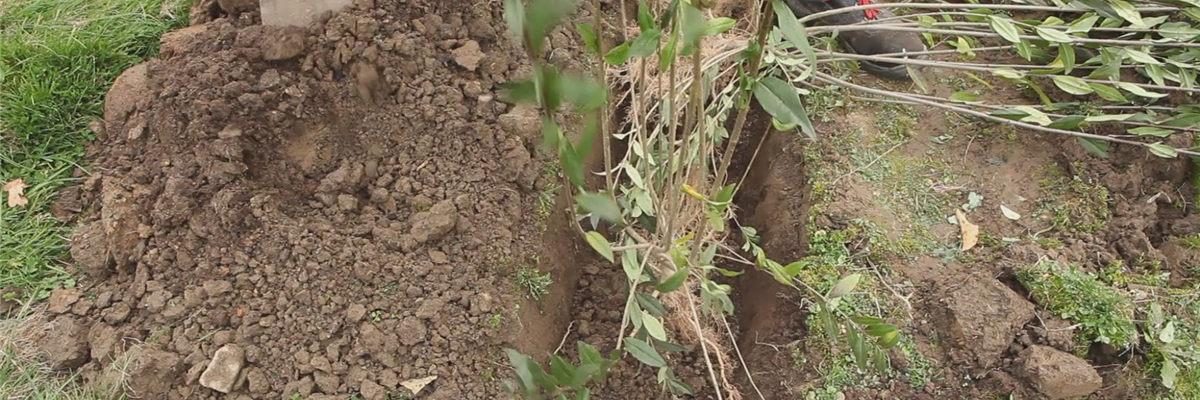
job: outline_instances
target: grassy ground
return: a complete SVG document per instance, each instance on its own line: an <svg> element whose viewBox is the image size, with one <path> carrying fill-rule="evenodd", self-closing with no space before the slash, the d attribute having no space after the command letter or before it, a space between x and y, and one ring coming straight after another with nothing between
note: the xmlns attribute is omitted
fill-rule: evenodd
<svg viewBox="0 0 1200 400"><path fill-rule="evenodd" d="M67 250L66 241L71 228L58 222L48 210L58 189L72 182L72 173L83 161L85 142L94 138L86 126L102 114L102 99L110 84L124 69L156 54L161 33L186 23L189 0L7 0L0 3L0 93L0 183L23 178L28 205L13 207L0 203L0 289L17 288L28 297L44 298L52 288L72 283L62 261ZM42 325L34 312L26 311L0 320L0 399L109 399L96 390L77 386L69 376L59 376L45 369L28 343L31 333Z"/></svg>
<svg viewBox="0 0 1200 400"><path fill-rule="evenodd" d="M16 286L40 298L69 278L60 261L65 253L69 228L58 223L48 211L56 190L71 182L72 171L82 162L85 141L93 138L86 125L101 114L103 97L112 81L123 70L156 53L162 32L186 23L187 0L8 0L0 4L0 134L0 183L21 178L27 185L28 205L19 207L0 206L0 228L5 232L0 238L0 288Z"/></svg>

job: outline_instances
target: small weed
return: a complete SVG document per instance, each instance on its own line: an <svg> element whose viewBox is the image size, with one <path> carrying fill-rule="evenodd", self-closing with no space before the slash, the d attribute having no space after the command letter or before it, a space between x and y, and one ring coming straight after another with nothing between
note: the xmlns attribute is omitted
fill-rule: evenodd
<svg viewBox="0 0 1200 400"><path fill-rule="evenodd" d="M1049 249L1056 249L1061 248L1065 245L1063 242L1055 238L1045 237L1038 237L1033 239L1035 243L1043 247Z"/></svg>
<svg viewBox="0 0 1200 400"><path fill-rule="evenodd" d="M1111 214L1109 206L1109 195L1106 187L1096 182L1087 181L1077 176L1070 178L1064 177L1055 166L1047 167L1047 177L1040 181L1043 195L1039 200L1036 213L1039 219L1048 221L1055 230L1088 233L1104 230L1108 218Z"/></svg>
<svg viewBox="0 0 1200 400"><path fill-rule="evenodd" d="M937 372L931 361L919 352L914 341L910 338L906 336L901 339L898 347L904 355L908 365L907 371L908 381L910 385L916 388L921 388L927 386L932 380Z"/></svg>
<svg viewBox="0 0 1200 400"><path fill-rule="evenodd" d="M1030 292L1035 301L1060 317L1074 321L1081 325L1081 335L1088 341L1096 341L1123 348L1127 348L1137 343L1138 335L1133 319L1134 308L1131 300L1118 290L1108 286L1091 274L1084 272L1073 266L1064 267L1053 261L1043 260L1034 265L1020 270L1017 275L1018 279Z"/></svg>
<svg viewBox="0 0 1200 400"><path fill-rule="evenodd" d="M540 274L536 268L528 265L524 265L518 268L515 279L517 286L523 290L528 298L537 301L541 301L543 296L549 293L549 287L553 282L550 274Z"/></svg>
<svg viewBox="0 0 1200 400"><path fill-rule="evenodd" d="M1196 251L1200 249L1200 233L1196 233L1180 238L1179 243L1184 247L1190 250ZM1200 174L1196 175L1200 176Z"/></svg>
<svg viewBox="0 0 1200 400"><path fill-rule="evenodd" d="M378 323L382 321L384 317L384 314L382 310L375 309L377 310L372 310L369 315L372 322L373 323Z"/></svg>
<svg viewBox="0 0 1200 400"><path fill-rule="evenodd" d="M380 288L380 293L385 296L387 296L396 291L399 287L399 282L394 281L387 284Z"/></svg>
<svg viewBox="0 0 1200 400"><path fill-rule="evenodd" d="M503 320L503 316L498 313L491 315L488 320L488 326L493 329L498 329L502 326Z"/></svg>

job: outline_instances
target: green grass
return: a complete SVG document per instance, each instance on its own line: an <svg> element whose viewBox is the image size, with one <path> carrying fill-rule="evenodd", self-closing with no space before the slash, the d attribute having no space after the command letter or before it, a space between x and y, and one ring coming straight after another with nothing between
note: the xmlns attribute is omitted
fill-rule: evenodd
<svg viewBox="0 0 1200 400"><path fill-rule="evenodd" d="M1107 285L1092 274L1084 272L1073 266L1064 267L1053 261L1043 260L1032 266L1021 269L1017 274L1018 280L1029 290L1034 301L1060 317L1071 320L1080 325L1081 334L1085 340L1106 343L1121 348L1127 348L1137 343L1138 337L1137 329L1134 323L1134 306L1130 299L1118 290Z"/></svg>
<svg viewBox="0 0 1200 400"><path fill-rule="evenodd" d="M528 298L537 301L541 301L542 297L549 293L549 287L553 282L550 273L540 274L536 268L528 265L524 265L518 268L514 279L518 288L523 291Z"/></svg>
<svg viewBox="0 0 1200 400"><path fill-rule="evenodd" d="M48 210L56 191L72 181L71 172L83 162L84 143L93 137L86 125L101 115L103 97L112 81L126 68L156 54L160 35L169 29L186 24L187 0L9 0L0 6L0 105L0 183L21 177L30 187L25 191L30 201L27 206L15 208L0 205L0 260L0 287L15 287L31 290L40 298L69 277L60 260L64 257L69 229L58 223Z"/></svg>

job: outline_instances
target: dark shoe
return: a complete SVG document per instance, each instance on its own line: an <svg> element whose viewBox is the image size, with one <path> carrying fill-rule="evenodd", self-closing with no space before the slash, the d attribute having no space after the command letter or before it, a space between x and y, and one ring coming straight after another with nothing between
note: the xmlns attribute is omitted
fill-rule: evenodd
<svg viewBox="0 0 1200 400"><path fill-rule="evenodd" d="M838 38L847 51L862 55L875 55L925 51L927 48L917 33L873 30L838 31ZM871 0L813 0L785 0L785 2L798 18L824 11L865 4L870 4ZM881 18L889 18L895 16L887 9L868 9L830 15L817 20L817 24L829 26L848 25ZM888 79L899 80L906 80L910 79L905 65L878 61L860 60L860 66L869 73Z"/></svg>

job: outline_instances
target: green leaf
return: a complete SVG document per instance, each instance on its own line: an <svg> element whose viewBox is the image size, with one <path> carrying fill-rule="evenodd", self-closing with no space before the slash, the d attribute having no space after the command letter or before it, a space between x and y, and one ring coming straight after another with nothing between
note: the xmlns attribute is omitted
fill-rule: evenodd
<svg viewBox="0 0 1200 400"><path fill-rule="evenodd" d="M1149 145L1150 152L1159 157L1164 158L1176 158L1178 154L1177 150L1173 147L1159 143L1155 143Z"/></svg>
<svg viewBox="0 0 1200 400"><path fill-rule="evenodd" d="M1108 2L1115 13L1123 19L1135 26L1143 26L1144 24L1140 15L1140 14L1131 3L1121 0L1109 0Z"/></svg>
<svg viewBox="0 0 1200 400"><path fill-rule="evenodd" d="M1105 48L1101 50L1101 67L1094 69L1087 77L1097 79L1101 78L1111 79L1119 76L1123 59L1115 52L1109 49Z"/></svg>
<svg viewBox="0 0 1200 400"><path fill-rule="evenodd" d="M590 389L586 387L581 387L578 391L575 398L577 400L590 400ZM582 383L578 386L582 386Z"/></svg>
<svg viewBox="0 0 1200 400"><path fill-rule="evenodd" d="M868 355L866 346L859 334L857 329L851 327L845 331L847 331L848 340L856 366L861 370L866 369L868 360Z"/></svg>
<svg viewBox="0 0 1200 400"><path fill-rule="evenodd" d="M537 383L535 379L540 378L540 375L544 374L539 366L529 357L515 350L506 348L505 350L514 369L517 375L523 391L527 396L536 393Z"/></svg>
<svg viewBox="0 0 1200 400"><path fill-rule="evenodd" d="M547 116L543 116L541 120L542 124L542 144L547 149L553 149L557 147L562 135L556 122Z"/></svg>
<svg viewBox="0 0 1200 400"><path fill-rule="evenodd" d="M582 391L587 391L587 387L583 387L595 374L601 370L603 365L600 363L584 363L574 369L573 375L570 381L566 382L570 387L578 389Z"/></svg>
<svg viewBox="0 0 1200 400"><path fill-rule="evenodd" d="M999 34L1005 39L1013 43L1021 43L1020 35L1023 32L1009 20L1006 18L998 16L991 16L990 20L990 24L993 30Z"/></svg>
<svg viewBox="0 0 1200 400"><path fill-rule="evenodd" d="M1129 133L1144 137L1148 136L1155 137L1160 137L1160 138L1169 136L1176 131L1167 129L1150 126L1140 127L1127 130Z"/></svg>
<svg viewBox="0 0 1200 400"><path fill-rule="evenodd" d="M613 252L607 239L601 234L595 231L588 231L585 235L587 241L591 247L599 253L606 259L611 262L615 262Z"/></svg>
<svg viewBox="0 0 1200 400"><path fill-rule="evenodd" d="M1188 128L1200 124L1200 113L1183 113L1162 122L1161 123L1162 125L1175 127Z"/></svg>
<svg viewBox="0 0 1200 400"><path fill-rule="evenodd" d="M705 31L706 27L705 17L701 11L689 2L685 2L681 4L681 36L683 47L679 54L686 56L690 54L696 48Z"/></svg>
<svg viewBox="0 0 1200 400"><path fill-rule="evenodd" d="M1071 23L1066 33L1088 33L1094 26L1100 17L1096 15L1090 15L1083 18L1078 19Z"/></svg>
<svg viewBox="0 0 1200 400"><path fill-rule="evenodd" d="M571 383L575 376L575 367L569 363L560 356L556 354L551 354L550 358L551 374L558 384L559 385L566 385Z"/></svg>
<svg viewBox="0 0 1200 400"><path fill-rule="evenodd" d="M881 324L871 324L867 326L866 331L869 335L876 337L881 337L885 335L890 332L897 331L898 329L895 325L889 324L879 323Z"/></svg>
<svg viewBox="0 0 1200 400"><path fill-rule="evenodd" d="M580 357L581 363L588 364L602 364L605 360L598 350L594 346L582 341L578 341L577 346Z"/></svg>
<svg viewBox="0 0 1200 400"><path fill-rule="evenodd" d="M655 29L645 31L637 38L633 42L629 49L628 55L632 57L645 57L654 53L658 48L662 35L661 31Z"/></svg>
<svg viewBox="0 0 1200 400"><path fill-rule="evenodd" d="M1177 376L1179 369L1171 358L1165 356L1163 359L1163 363L1160 372L1160 377L1164 386L1169 389L1175 389Z"/></svg>
<svg viewBox="0 0 1200 400"><path fill-rule="evenodd" d="M1134 61L1144 63L1144 64L1161 65L1162 63L1149 54L1145 52L1138 50L1130 48L1123 48L1125 55Z"/></svg>
<svg viewBox="0 0 1200 400"><path fill-rule="evenodd" d="M509 38L516 44L523 45L523 34L525 27L525 13L524 6L521 0L504 0L504 15L508 29Z"/></svg>
<svg viewBox="0 0 1200 400"><path fill-rule="evenodd" d="M651 337L663 341L667 340L665 329L662 322L658 318L643 310L640 312L643 326Z"/></svg>
<svg viewBox="0 0 1200 400"><path fill-rule="evenodd" d="M532 0L526 10L526 26L533 52L539 55L546 36L570 14L575 10L576 0Z"/></svg>
<svg viewBox="0 0 1200 400"><path fill-rule="evenodd" d="M876 349L873 353L875 367L878 373L887 375L886 374L888 371L890 365L890 361L885 352Z"/></svg>
<svg viewBox="0 0 1200 400"><path fill-rule="evenodd" d="M894 330L889 332L878 338L877 342L882 348L889 349L893 347L897 344L899 339L900 331Z"/></svg>
<svg viewBox="0 0 1200 400"><path fill-rule="evenodd" d="M669 38L666 45L663 49L660 55L659 65L660 71L667 71L673 63L676 57L678 42L678 33L672 33Z"/></svg>
<svg viewBox="0 0 1200 400"><path fill-rule="evenodd" d="M576 195L576 202L585 210L610 223L618 223L622 221L620 208L610 196L601 193L593 192L584 192Z"/></svg>
<svg viewBox="0 0 1200 400"><path fill-rule="evenodd" d="M856 315L849 318L856 323L862 325L868 325L879 324L884 323L884 320L881 318L870 316L864 316Z"/></svg>
<svg viewBox="0 0 1200 400"><path fill-rule="evenodd" d="M1086 121L1091 122L1100 122L1121 121L1128 120L1136 114L1105 114L1103 115L1090 116L1086 117Z"/></svg>
<svg viewBox="0 0 1200 400"><path fill-rule="evenodd" d="M643 340L633 337L627 337L625 340L625 348L632 356L648 366L657 368L666 366L666 362L657 351Z"/></svg>
<svg viewBox="0 0 1200 400"><path fill-rule="evenodd" d="M563 171L567 176L572 185L578 187L582 187L584 183L584 169L582 159L571 143L565 140L559 142L559 156Z"/></svg>
<svg viewBox="0 0 1200 400"><path fill-rule="evenodd" d="M1020 119L1020 121L1034 123L1039 125L1046 126L1052 123L1048 116L1039 110L1029 106L1015 106L1014 109L1024 112L1028 115Z"/></svg>
<svg viewBox="0 0 1200 400"><path fill-rule="evenodd" d="M799 274L804 266L803 261L796 261L787 265L782 268L785 275L790 278L795 276Z"/></svg>
<svg viewBox="0 0 1200 400"><path fill-rule="evenodd" d="M538 64L534 66L537 77L537 82L541 104L544 109L555 110L560 106L562 93L562 81L561 76L555 68L551 65Z"/></svg>
<svg viewBox="0 0 1200 400"><path fill-rule="evenodd" d="M795 124L800 126L802 131L811 139L816 139L815 131L801 102L795 87L773 76L766 76L759 80L753 89L754 97L766 111L774 118L785 124Z"/></svg>
<svg viewBox="0 0 1200 400"><path fill-rule="evenodd" d="M681 346L677 344L666 341L654 340L653 342L656 347L662 350L670 352L681 352L688 351L689 348Z"/></svg>
<svg viewBox="0 0 1200 400"><path fill-rule="evenodd" d="M655 286L655 289L661 292L665 293L673 291L679 288L685 281L689 273L687 265L678 269L677 272L659 284Z"/></svg>
<svg viewBox="0 0 1200 400"><path fill-rule="evenodd" d="M1002 78L1017 80L1024 79L1025 75L1025 72L1015 70L1011 68L1006 67L1002 67L992 71L994 75L998 76Z"/></svg>
<svg viewBox="0 0 1200 400"><path fill-rule="evenodd" d="M785 39L804 54L809 66L817 66L817 57L808 40L805 28L800 24L790 8L783 1L777 0L773 0L772 7L776 15L781 32Z"/></svg>
<svg viewBox="0 0 1200 400"><path fill-rule="evenodd" d="M537 104L538 100L536 86L534 82L530 80L521 81L506 83L501 86L501 97L513 103Z"/></svg>
<svg viewBox="0 0 1200 400"><path fill-rule="evenodd" d="M1164 343L1168 344L1172 343L1175 339L1175 327L1173 321L1169 321L1159 333L1159 340Z"/></svg>
<svg viewBox="0 0 1200 400"><path fill-rule="evenodd" d="M561 78L563 82L561 91L564 99L568 102L576 106L577 110L584 112L594 110L605 104L607 100L607 94L604 86L589 78L570 76L568 75Z"/></svg>
<svg viewBox="0 0 1200 400"><path fill-rule="evenodd" d="M1120 92L1120 91L1113 87L1105 84L1090 82L1088 84L1098 96L1106 100L1121 103L1129 102Z"/></svg>
<svg viewBox="0 0 1200 400"><path fill-rule="evenodd" d="M1056 86L1068 93L1075 95L1086 95L1092 93L1094 90L1088 83L1079 78L1067 75L1057 75L1052 78Z"/></svg>
<svg viewBox="0 0 1200 400"><path fill-rule="evenodd" d="M1151 92L1137 85L1126 82L1116 82L1117 86L1122 89L1137 96L1154 99L1165 97L1167 96L1166 94Z"/></svg>
<svg viewBox="0 0 1200 400"><path fill-rule="evenodd" d="M1059 44L1058 47L1059 51L1058 55L1058 59L1062 64L1065 73L1069 73L1072 72L1076 65L1076 54L1073 46L1068 44Z"/></svg>
<svg viewBox="0 0 1200 400"><path fill-rule="evenodd" d="M612 65L620 65L625 63L630 56L630 43L624 43L610 49L605 55L604 58L605 62Z"/></svg>
<svg viewBox="0 0 1200 400"><path fill-rule="evenodd" d="M593 144L599 134L599 118L598 113L589 113L585 119L579 143L575 148L575 153L580 160L586 159L590 154Z"/></svg>
<svg viewBox="0 0 1200 400"><path fill-rule="evenodd" d="M1069 115L1055 120L1049 125L1047 127L1056 129L1069 130L1077 129L1083 123L1086 121L1086 117L1079 115Z"/></svg>
<svg viewBox="0 0 1200 400"><path fill-rule="evenodd" d="M577 28L588 51L593 54L599 54L599 42L593 27L589 24L579 24Z"/></svg>
<svg viewBox="0 0 1200 400"><path fill-rule="evenodd" d="M640 307L648 312L652 315L658 317L662 317L666 315L667 311L660 301L648 294L643 292L637 292L635 295L636 300Z"/></svg>
<svg viewBox="0 0 1200 400"><path fill-rule="evenodd" d="M959 102L966 103L970 103L975 101L980 95L965 91L960 91L956 92L949 97L949 100Z"/></svg>
<svg viewBox="0 0 1200 400"><path fill-rule="evenodd" d="M638 20L640 29L644 32L652 30L655 30L655 23L652 15L646 2L643 0L638 2Z"/></svg>
<svg viewBox="0 0 1200 400"><path fill-rule="evenodd" d="M727 31L735 25L736 20L726 17L719 17L707 21L705 25L705 29L703 33L704 36L711 36L718 35Z"/></svg>
<svg viewBox="0 0 1200 400"><path fill-rule="evenodd" d="M847 276L838 281L829 292L826 297L830 299L836 299L852 292L861 279L861 274L855 273Z"/></svg>
<svg viewBox="0 0 1200 400"><path fill-rule="evenodd" d="M1035 31L1038 35L1040 37L1052 43L1060 43L1065 44L1073 42L1073 38L1065 33L1056 29L1039 26L1035 26Z"/></svg>
<svg viewBox="0 0 1200 400"><path fill-rule="evenodd" d="M1019 55L1023 58L1028 61L1033 61L1035 55L1033 45L1028 41L1022 41L1016 44L1016 48Z"/></svg>

